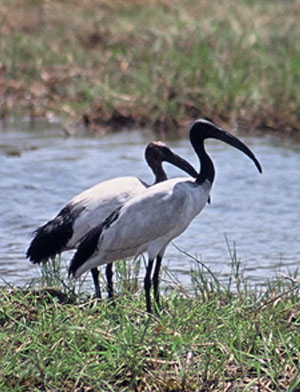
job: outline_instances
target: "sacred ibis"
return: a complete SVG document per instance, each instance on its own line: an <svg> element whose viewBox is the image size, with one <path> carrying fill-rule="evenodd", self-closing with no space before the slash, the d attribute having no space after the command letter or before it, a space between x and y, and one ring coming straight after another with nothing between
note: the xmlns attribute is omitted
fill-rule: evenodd
<svg viewBox="0 0 300 392"><path fill-rule="evenodd" d="M29 247L26 255L34 264L44 262L58 254L64 251L77 248L81 240L87 233L90 230L106 218L117 208L133 196L144 190L150 186L138 178L129 176L114 178L100 183L82 192L69 201L54 218L36 230L36 234ZM174 153L163 142L150 142L145 149L145 158L148 164L155 176L155 183L167 180L167 176L162 166L162 162L168 162L176 166L195 178L197 174L196 170L185 160ZM92 274L95 287L95 292L96 296L101 298L101 294L99 282L99 273L96 267L91 269ZM112 276L112 264L107 265L106 273L109 297L113 297Z"/></svg>
<svg viewBox="0 0 300 392"><path fill-rule="evenodd" d="M201 211L207 203L215 175L214 164L204 148L204 140L211 138L220 140L240 150L253 160L258 170L262 172L260 164L249 148L236 137L206 119L199 119L191 127L189 137L192 145L200 161L200 170L195 180L184 178L174 178L155 185L130 199L117 209L103 222L90 231L78 248L71 261L69 268L69 275L77 278L90 269L117 260L140 255L146 251L149 259L144 280L144 286L146 298L147 311L151 313L151 301L150 292L153 263L156 257L157 261L152 279L155 299L159 307L159 272L162 259L167 246L171 240L178 236L188 227L190 223Z"/></svg>

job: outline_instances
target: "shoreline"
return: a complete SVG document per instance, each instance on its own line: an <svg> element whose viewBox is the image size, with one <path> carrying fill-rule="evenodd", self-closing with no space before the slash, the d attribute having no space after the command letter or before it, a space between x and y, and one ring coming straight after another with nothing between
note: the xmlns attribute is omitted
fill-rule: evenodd
<svg viewBox="0 0 300 392"><path fill-rule="evenodd" d="M106 0L86 1L79 4L76 0L45 2L26 1L21 4L14 2L4 2L0 7L3 22L0 28L0 40L2 51L0 66L0 118L4 121L12 115L24 115L33 118L60 118L65 128L79 124L97 133L106 132L116 129L148 128L164 135L181 135L186 123L200 117L210 117L222 126L234 125L244 133L267 132L295 136L300 132L299 61L300 32L297 17L297 1L293 0L287 3L263 4L257 1L237 4L232 0L221 6L216 2L202 0L201 4L191 1L149 0L142 3L138 0L123 3L118 1L112 5Z"/></svg>

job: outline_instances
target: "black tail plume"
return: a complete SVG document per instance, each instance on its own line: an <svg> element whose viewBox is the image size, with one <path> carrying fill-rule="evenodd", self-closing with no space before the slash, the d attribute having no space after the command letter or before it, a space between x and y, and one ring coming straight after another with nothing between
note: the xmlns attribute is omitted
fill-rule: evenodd
<svg viewBox="0 0 300 392"><path fill-rule="evenodd" d="M97 249L99 237L103 229L103 223L94 228L89 231L83 239L78 248L76 252L71 260L68 272L69 276L74 276L77 270L84 262L90 258Z"/></svg>
<svg viewBox="0 0 300 392"><path fill-rule="evenodd" d="M31 243L26 253L26 257L34 264L38 264L54 257L63 251L73 234L73 225L74 221L80 212L78 208L75 209L74 206L67 206L61 210L55 218L36 230L36 234Z"/></svg>

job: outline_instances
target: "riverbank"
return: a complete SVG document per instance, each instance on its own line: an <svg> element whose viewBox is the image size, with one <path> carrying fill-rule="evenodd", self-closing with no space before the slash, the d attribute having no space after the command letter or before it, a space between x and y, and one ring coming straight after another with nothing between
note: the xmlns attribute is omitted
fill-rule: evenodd
<svg viewBox="0 0 300 392"><path fill-rule="evenodd" d="M176 290L162 297L162 312L158 315L146 315L143 290L123 291L113 303L93 301L87 297L74 297L54 288L34 289L22 289L2 288L0 295L0 390L19 391L27 390L72 392L111 391L166 391L170 392L221 391L299 391L300 385L299 362L300 330L299 283L291 278L270 283L264 293L248 290L241 284L235 294L212 283L205 285L201 281L201 289L195 297L189 297Z"/></svg>
<svg viewBox="0 0 300 392"><path fill-rule="evenodd" d="M21 1L1 1L0 10L1 25L0 30L1 55L0 66L0 117L4 120L16 114L29 116L33 119L40 116L50 119L54 117L61 119L66 129L75 122L83 124L91 129L99 132L113 129L144 127L173 134L183 129L186 122L201 116L211 117L221 124L235 126L242 131L253 131L262 129L293 134L299 132L300 114L299 77L300 59L299 55L300 37L298 18L299 5L296 0L287 2L251 1L237 3L231 0L225 2L209 1L132 0L128 2L102 0L41 1Z"/></svg>

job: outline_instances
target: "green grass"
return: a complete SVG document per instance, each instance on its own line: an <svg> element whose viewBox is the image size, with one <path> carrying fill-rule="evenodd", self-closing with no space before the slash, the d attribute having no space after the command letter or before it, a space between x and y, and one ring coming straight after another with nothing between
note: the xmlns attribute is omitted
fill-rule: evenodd
<svg viewBox="0 0 300 392"><path fill-rule="evenodd" d="M207 116L232 125L236 123L243 130L262 127L290 131L298 130L300 106L299 90L300 46L300 34L297 16L299 9L297 0L281 1L208 1L132 0L128 2L100 0L79 2L75 0L59 1L6 0L0 4L0 15L2 22L0 29L2 92L4 96L1 107L1 116L5 117L19 108L33 116L55 114L67 121L71 119L81 120L96 129L104 125L116 128L138 126L147 126L175 133L188 121L199 116Z"/></svg>
<svg viewBox="0 0 300 392"><path fill-rule="evenodd" d="M219 294L211 296L210 301L203 302L196 298L185 299L176 294L164 299L160 317L148 316L144 311L143 295L120 297L113 303L97 303L89 302L78 304L61 302L51 291L2 290L0 309L0 355L0 390L19 391L72 391L77 390L92 391L217 391L232 390L236 391L273 390L299 391L300 385L299 363L300 331L300 316L299 299L291 293L255 305L247 303L246 299L234 296L230 299Z"/></svg>
<svg viewBox="0 0 300 392"><path fill-rule="evenodd" d="M296 277L267 281L264 290L250 289L243 278L235 250L231 250L232 276L228 285L221 284L213 273L196 258L193 270L194 295L189 295L178 286L162 296L162 305L159 315L148 315L145 311L144 293L136 284L137 268L129 270L123 262L116 266L119 283L119 294L113 302L92 300L87 294L74 295L74 290L66 291L66 284L61 285L61 275L55 265L58 287L13 289L9 287L0 290L0 391L169 391L281 391L298 392L300 388L300 309L299 296L300 284ZM54 276L49 268L42 278L45 283L46 274L50 274L53 283ZM131 279L135 284L130 287Z"/></svg>

